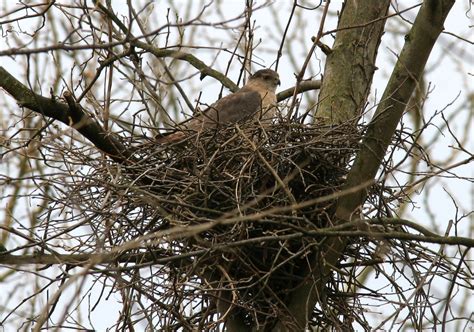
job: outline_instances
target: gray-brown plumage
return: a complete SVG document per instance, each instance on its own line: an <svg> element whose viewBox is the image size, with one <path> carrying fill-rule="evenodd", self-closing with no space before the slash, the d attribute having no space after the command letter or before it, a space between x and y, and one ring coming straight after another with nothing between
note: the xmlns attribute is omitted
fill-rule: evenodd
<svg viewBox="0 0 474 332"><path fill-rule="evenodd" d="M162 137L158 138L158 143L169 143L178 141L184 138L188 135L210 128L215 128L248 119L259 120L264 124L269 124L275 115L277 100L275 92L280 82L278 73L270 69L263 69L254 73L243 87L234 93L220 99L214 103L207 109L189 120L177 125L178 131Z"/></svg>

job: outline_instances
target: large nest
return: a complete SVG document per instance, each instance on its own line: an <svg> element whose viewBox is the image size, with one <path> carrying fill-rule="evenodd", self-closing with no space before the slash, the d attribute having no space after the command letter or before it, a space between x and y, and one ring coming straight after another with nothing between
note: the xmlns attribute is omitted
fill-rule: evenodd
<svg viewBox="0 0 474 332"><path fill-rule="evenodd" d="M176 237L166 245L166 250L178 256L196 252L203 253L193 264L189 261L175 270L177 280L187 273L197 275L204 281L200 286L208 290L207 295L219 297L212 289L231 289L244 317L250 321L260 322L278 315L278 304L299 280L298 271L307 265L307 255L317 244L316 240L302 237L305 232L323 227L331 222L334 199L329 198L340 188L359 140L359 133L351 126L328 127L293 123L281 123L266 128L252 124L231 127L192 135L180 142L170 145L147 143L136 153L140 161L124 171L140 194L141 200L151 207L153 215L127 226L127 231L121 230L120 234L140 235L177 226L182 228L212 222L212 226L186 237ZM199 261L199 269L194 268Z"/></svg>
<svg viewBox="0 0 474 332"><path fill-rule="evenodd" d="M140 183L147 184L141 188L154 193L162 210L186 224L228 216L260 214L271 209L281 210L278 216L272 215L272 219L280 219L288 222L290 215L293 223L303 226L308 222L316 224L327 211L331 203L289 208L299 203L336 192L347 171L348 159L354 153L359 138L355 130L345 126L333 128L294 124L281 124L263 128L259 126L232 127L219 130L211 130L199 135L190 136L185 140L171 145L147 144L136 154L140 156L140 162L129 169L131 174L140 174Z"/></svg>
<svg viewBox="0 0 474 332"><path fill-rule="evenodd" d="M182 322L214 322L218 311L222 313L221 302L232 302L242 319L252 325L270 323L280 314L289 293L301 280L311 255L317 254L322 238L308 234L332 224L335 201L360 141L360 131L349 125L331 127L290 122L282 122L266 127L250 123L236 125L191 135L179 142L165 145L152 140L140 141L131 161L121 165L108 162L84 151L69 151L79 165L87 165L68 180L70 189L61 201L74 203L74 214L70 221L75 225L87 224L93 231L76 237L77 243L70 248L78 254L105 250L124 253L107 269L120 270L120 284L125 282L152 301L150 312L158 316L157 321ZM348 310L339 295L326 299L341 312ZM340 281L334 279L329 282L329 293L340 288ZM317 311L318 322L324 325L325 314Z"/></svg>

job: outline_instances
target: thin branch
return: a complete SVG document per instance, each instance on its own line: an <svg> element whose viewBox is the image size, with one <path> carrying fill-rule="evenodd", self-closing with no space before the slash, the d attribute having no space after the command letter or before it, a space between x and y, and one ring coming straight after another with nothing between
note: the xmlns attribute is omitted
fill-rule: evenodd
<svg viewBox="0 0 474 332"><path fill-rule="evenodd" d="M278 236L262 236L230 243L214 245L212 251L228 251L229 248L289 240L304 238L318 238L334 237L357 238L362 237L370 239L389 239L461 246L474 249L474 239L465 237L439 235L428 230L412 221L400 219L377 219L375 220L361 220L342 225L303 232L295 232L291 234ZM93 253L79 254L64 254L16 255L0 253L0 264L9 265L40 264L66 264L74 266L80 266L87 265L93 262L97 264L105 264L114 262L123 263L135 263L143 266L169 263L181 260L187 260L192 257L208 254L209 249L196 250L180 255L168 255L164 249L152 250L142 253L124 254L122 248L132 250L140 248L146 240L148 246L152 241L160 242L166 232L159 232L155 234L149 234L111 251L97 254ZM382 226L388 224L409 226L423 234L413 234L406 232L377 230L372 226Z"/></svg>

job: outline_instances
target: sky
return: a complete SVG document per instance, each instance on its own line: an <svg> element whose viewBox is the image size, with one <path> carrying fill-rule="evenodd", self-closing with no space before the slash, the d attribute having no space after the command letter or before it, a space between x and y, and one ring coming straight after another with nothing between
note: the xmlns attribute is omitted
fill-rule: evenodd
<svg viewBox="0 0 474 332"><path fill-rule="evenodd" d="M467 1L456 1L445 25L445 30L451 33L442 35L436 44L426 68L426 81L430 88L430 93L423 110L425 120L446 107L446 116L454 118L451 129L455 133L462 133L468 125L468 131L472 132L472 105L462 105L462 101L470 94L472 99L474 83L473 13ZM447 177L431 186L429 181L422 195L413 197L418 203L406 211L404 217L436 229L440 233L444 233L449 220L453 219L458 207L461 214L471 212L474 206L474 189L471 183ZM275 27L275 19L284 27L289 16L291 2L277 1L275 7L263 8L253 13L255 23L254 44L259 44L255 52L255 60L263 67L271 67L274 63L276 52L279 46L280 28ZM310 37L316 34L321 14L321 9L302 12L291 25L301 28L299 35L293 36L294 40L289 41L295 48L296 59L291 59L285 52L278 67L283 89L293 86L295 82L294 75L301 65L311 44ZM398 31L402 33L394 37L388 34L383 38L377 62L378 70L375 75L370 101L377 104L403 43L403 34L408 31L409 25L395 17L387 22L387 31ZM453 151L453 147L456 143L443 126L442 118L438 116L423 138L424 142L442 138L428 147L433 159L441 162ZM216 47L231 47L235 42L238 30L230 34L213 26L199 28L197 33L188 42L197 45L208 45ZM212 103L220 93L220 85L210 78L205 78L202 82L196 74L188 83L182 84L190 96L197 96L202 92L201 102ZM212 6L206 11L205 22L212 23L229 20L238 16L243 11L243 1L219 1L222 5L219 10L214 10ZM116 318L118 305L111 299L101 304L103 308L93 313L96 328L100 330L107 326ZM230 55L222 52L217 59L215 50L211 49L207 51L193 51L204 61L220 71L225 71ZM166 14L170 4L165 1L155 1L153 11L149 19L151 25L155 28L166 23ZM178 10L177 14L185 20L195 16L200 2L181 1L173 1L173 7ZM320 79L324 66L324 55L318 50L313 58L306 78ZM0 64L6 67L14 75L24 75L24 66L22 62L8 57L0 57ZM461 221L459 227L460 235L471 236L474 222L472 216ZM474 171L472 163L455 169L457 175L474 178ZM184 77L198 73L184 63L179 72ZM235 61L229 75L236 82L240 67ZM330 15L324 29L334 29L337 23L334 15ZM402 14L406 20L413 21L417 8ZM340 1L331 1L330 13L334 14L340 7ZM117 11L126 15L126 8L119 6L125 2L112 2ZM7 38L0 38L0 51L8 49ZM447 164L451 165L467 157L460 153ZM399 1L401 8L414 5L414 1ZM465 143L468 150L474 151L474 139ZM332 36L323 37L324 44L332 45ZM48 94L48 81L43 84L43 93ZM451 34L458 35L471 42L466 42ZM265 3L262 1L256 1L257 6ZM172 8L170 17L176 17ZM0 114L0 120L6 121L5 117ZM365 119L370 121L370 111ZM431 224L431 219L435 219L436 225ZM252 69L261 69L256 64ZM306 1L306 4L319 3ZM403 182L404 175L399 175ZM14 7L15 2L9 4ZM104 315L105 311L111 315Z"/></svg>

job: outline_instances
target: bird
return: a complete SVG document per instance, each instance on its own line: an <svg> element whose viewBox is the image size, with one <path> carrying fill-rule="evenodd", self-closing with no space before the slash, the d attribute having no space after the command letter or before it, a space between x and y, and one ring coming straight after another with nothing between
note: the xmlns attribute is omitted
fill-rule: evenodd
<svg viewBox="0 0 474 332"><path fill-rule="evenodd" d="M232 124L245 120L257 120L266 125L270 124L276 116L276 107L277 103L276 90L281 83L278 73L271 69L260 69L250 76L246 84L237 91L218 100L192 118L177 125L177 130L171 133L163 135L157 138L157 143L167 144L180 141L192 134L211 128L215 129L221 126Z"/></svg>

